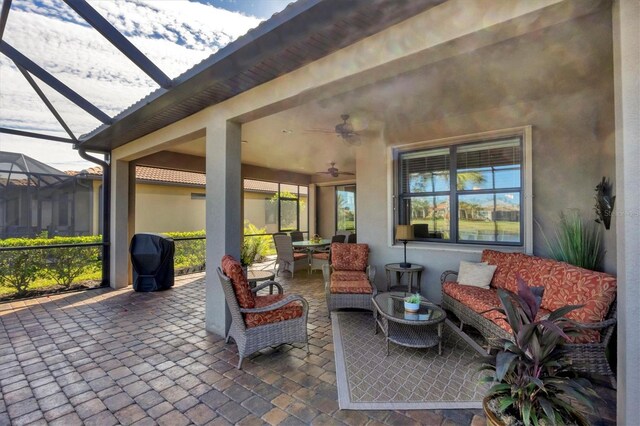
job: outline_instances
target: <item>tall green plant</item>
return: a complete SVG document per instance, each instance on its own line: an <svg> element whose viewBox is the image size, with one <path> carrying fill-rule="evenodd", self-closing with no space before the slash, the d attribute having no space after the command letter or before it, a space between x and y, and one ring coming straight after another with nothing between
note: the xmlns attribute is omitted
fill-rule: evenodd
<svg viewBox="0 0 640 426"><path fill-rule="evenodd" d="M266 234L266 229L257 227L247 220L245 220L244 227L244 235L253 235L251 236L244 237L241 249L241 264L244 266L249 266L262 257L266 256L269 246L269 237L258 235L261 234Z"/></svg>
<svg viewBox="0 0 640 426"><path fill-rule="evenodd" d="M549 241L543 233L546 242L552 257L557 260L566 262L576 266L592 270L598 270L604 254L601 245L602 238L600 225L590 221L585 222L577 211L566 213L562 213L560 217L560 221L557 227L554 231L554 237L553 241Z"/></svg>

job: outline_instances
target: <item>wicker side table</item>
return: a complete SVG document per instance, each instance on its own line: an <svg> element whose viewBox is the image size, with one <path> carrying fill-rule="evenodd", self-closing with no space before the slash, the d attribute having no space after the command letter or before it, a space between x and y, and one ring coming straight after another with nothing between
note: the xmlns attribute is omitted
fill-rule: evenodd
<svg viewBox="0 0 640 426"><path fill-rule="evenodd" d="M273 272L264 270L248 270L247 273L247 281L249 282L250 288L255 288L257 283L257 282L269 280L273 282L275 275ZM273 285L269 285L269 294L273 294Z"/></svg>
<svg viewBox="0 0 640 426"><path fill-rule="evenodd" d="M416 277L416 288L419 292L420 287L421 277L424 267L418 264L412 263L410 267L402 267L400 263L391 263L385 265L386 278L387 282L387 291L406 291L412 294L414 277ZM407 285L402 285L401 282L402 276L406 274L407 276ZM393 286L391 278L393 272L395 275L395 283Z"/></svg>
<svg viewBox="0 0 640 426"><path fill-rule="evenodd" d="M377 294L373 299L373 303L376 310L376 334L379 328L385 333L387 356L389 352L389 341L405 347L426 348L438 345L438 355L442 354L442 329L446 316L445 311L425 299L421 303L417 313L409 313L404 311L404 297L409 294L401 292L390 292Z"/></svg>

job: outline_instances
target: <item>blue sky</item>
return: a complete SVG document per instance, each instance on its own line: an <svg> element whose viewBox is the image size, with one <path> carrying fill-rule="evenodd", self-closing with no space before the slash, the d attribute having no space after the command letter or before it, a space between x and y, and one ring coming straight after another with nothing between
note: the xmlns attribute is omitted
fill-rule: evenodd
<svg viewBox="0 0 640 426"><path fill-rule="evenodd" d="M236 12L239 12L250 16L254 16L265 19L285 8L287 4L293 2L293 0L199 0L199 2Z"/></svg>
<svg viewBox="0 0 640 426"><path fill-rule="evenodd" d="M61 0L13 0L3 39L110 116L115 115L159 87ZM176 77L285 7L290 2L281 0L88 0L93 7L172 79ZM66 137L65 132L10 60L0 54L0 126ZM23 153L62 170L79 170L93 165L82 160L70 145L0 134L0 150ZM98 121L42 83L37 82L77 137L101 125Z"/></svg>

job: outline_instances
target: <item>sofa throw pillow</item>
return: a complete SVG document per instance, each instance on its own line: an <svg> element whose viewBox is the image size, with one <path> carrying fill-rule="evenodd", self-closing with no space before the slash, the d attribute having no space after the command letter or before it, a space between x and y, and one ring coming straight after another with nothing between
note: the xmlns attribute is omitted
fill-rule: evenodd
<svg viewBox="0 0 640 426"><path fill-rule="evenodd" d="M460 284L479 287L489 289L493 275L497 267L496 265L490 265L485 262L477 263L465 261L461 261L458 276L458 283Z"/></svg>

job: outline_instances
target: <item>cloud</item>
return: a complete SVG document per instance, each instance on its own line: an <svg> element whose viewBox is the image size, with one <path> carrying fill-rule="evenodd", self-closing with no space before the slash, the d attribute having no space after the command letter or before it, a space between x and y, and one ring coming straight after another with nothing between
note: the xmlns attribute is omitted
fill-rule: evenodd
<svg viewBox="0 0 640 426"><path fill-rule="evenodd" d="M155 83L61 0L14 0L3 39L111 117L158 88ZM181 1L119 0L115 1L89 1L93 7L171 78L174 78L259 24L260 19L198 3ZM0 126L63 136L67 135L11 61L2 55L0 59ZM80 157L67 145L49 149L54 143L0 134L0 150L22 152L44 162L55 157L58 163L80 169L91 164L76 163ZM39 85L77 137L95 128L100 122L38 80ZM69 159L68 164L60 157L63 152Z"/></svg>

